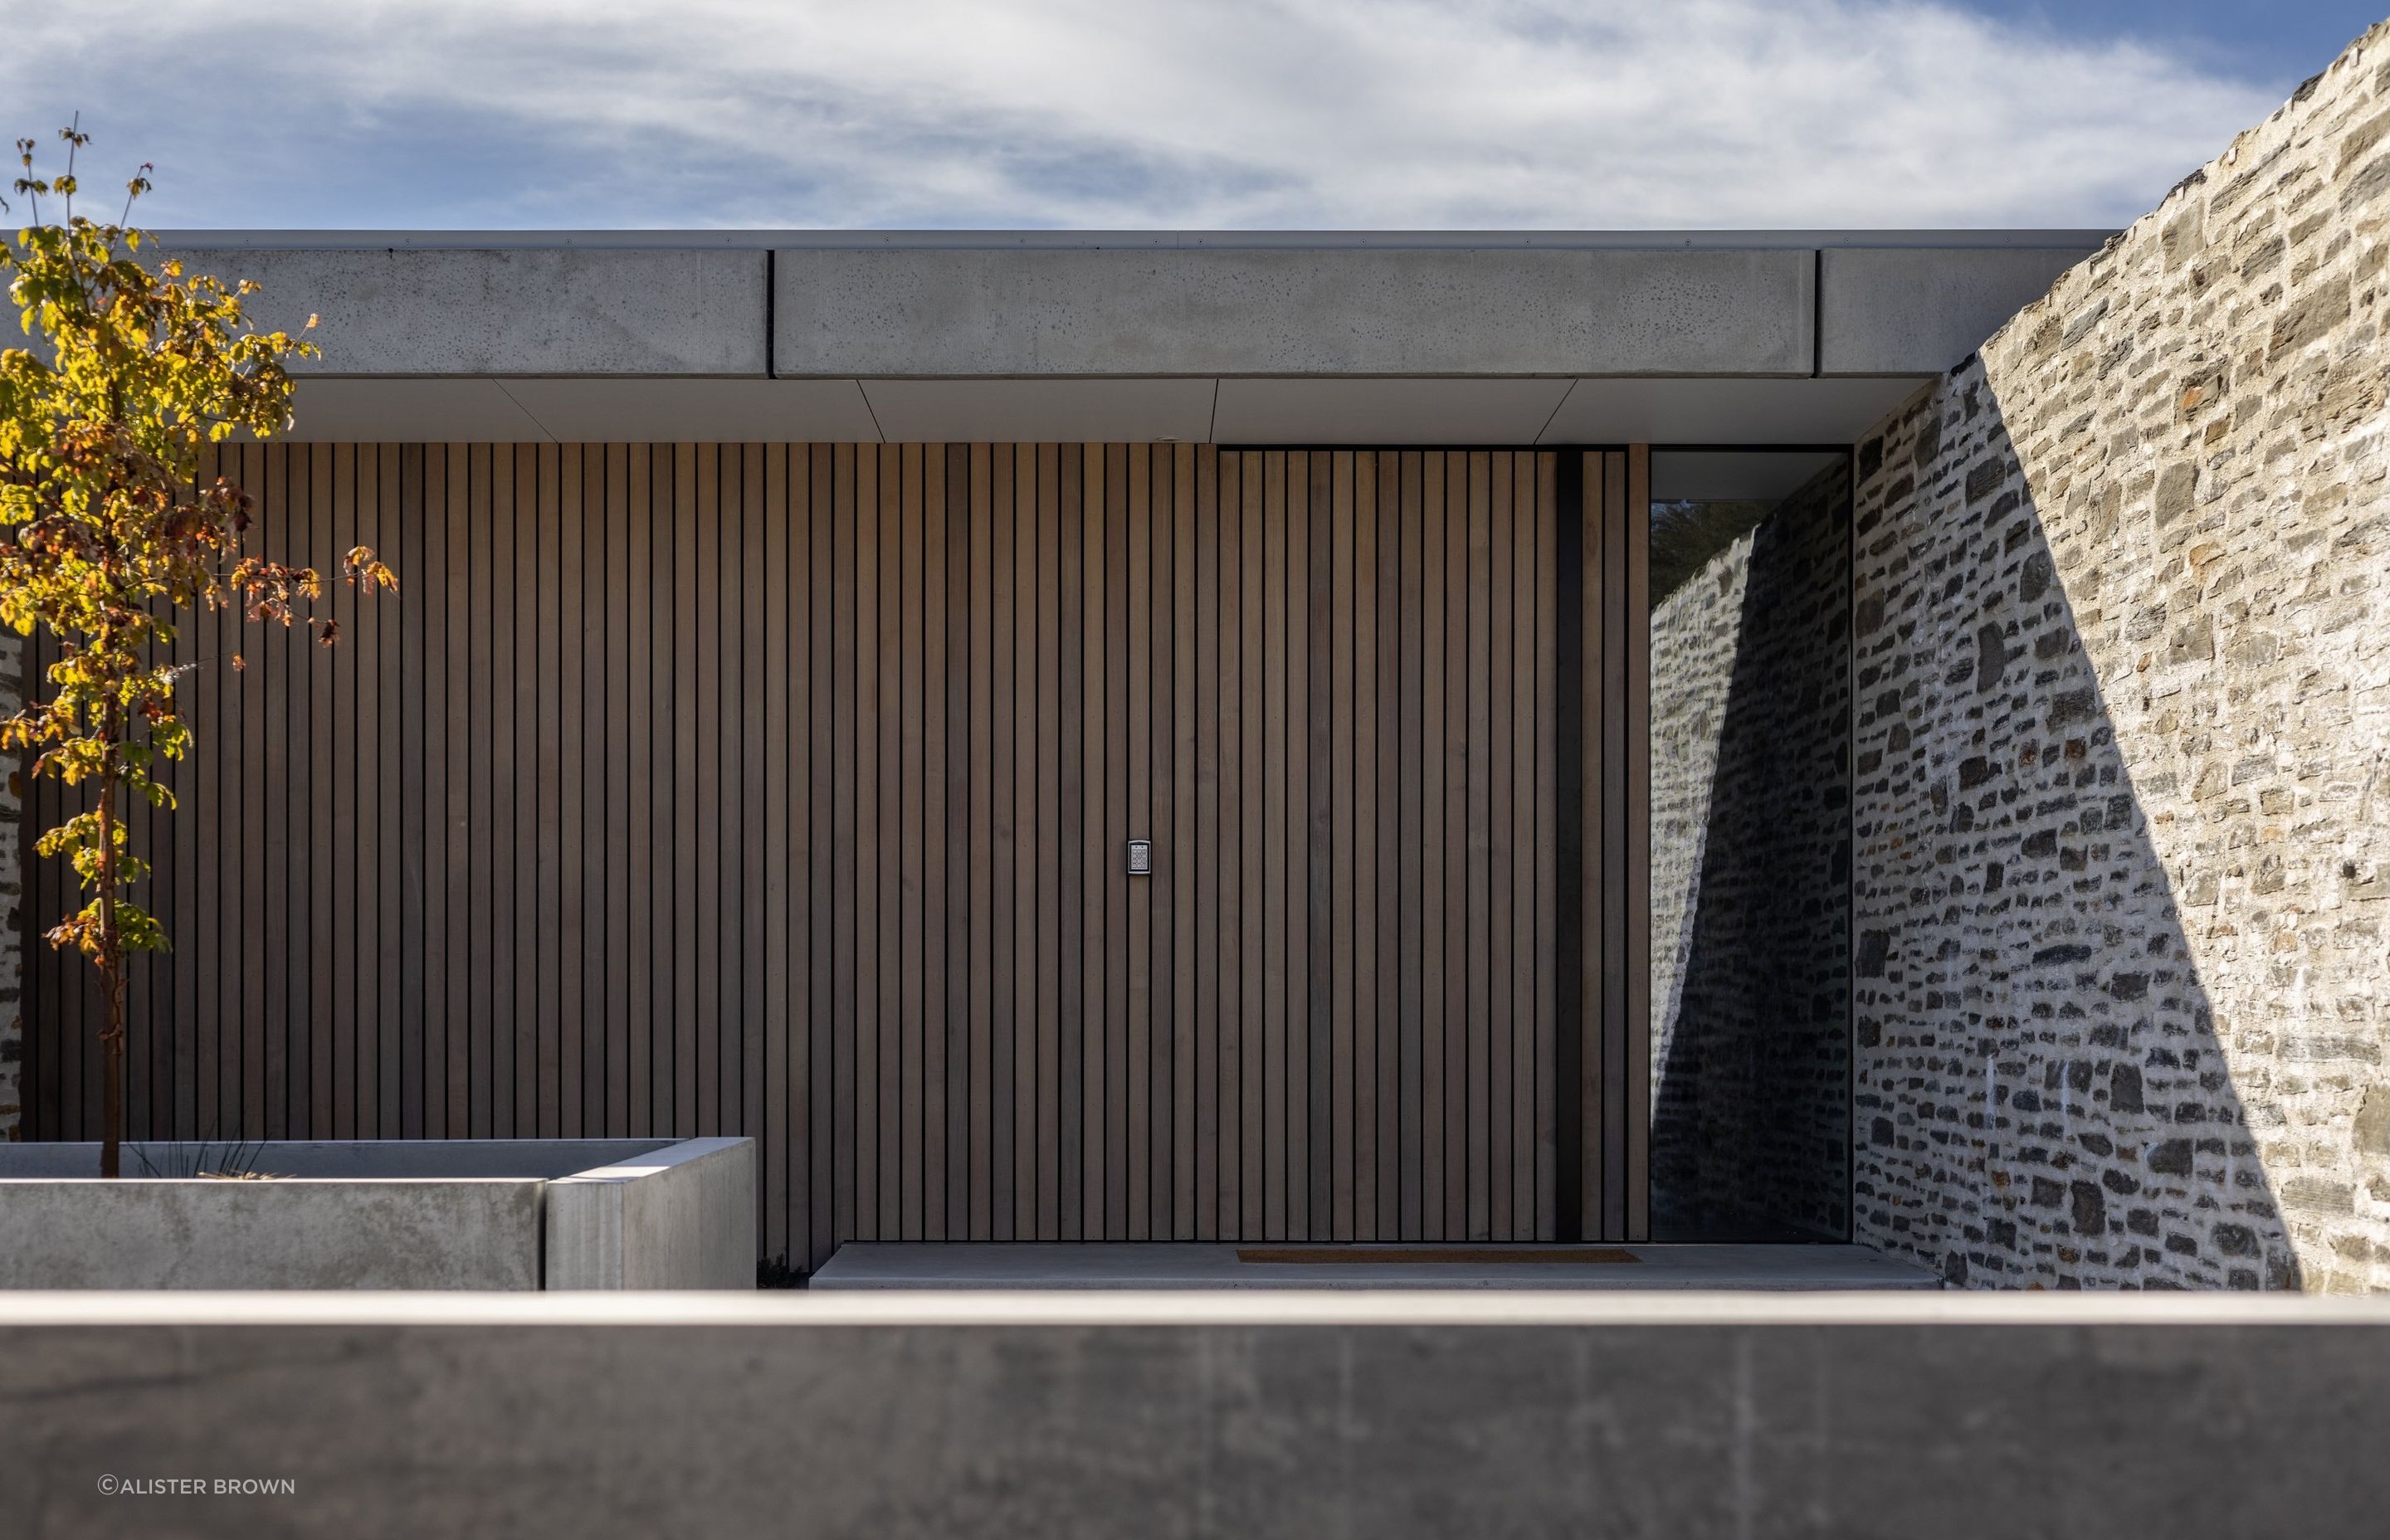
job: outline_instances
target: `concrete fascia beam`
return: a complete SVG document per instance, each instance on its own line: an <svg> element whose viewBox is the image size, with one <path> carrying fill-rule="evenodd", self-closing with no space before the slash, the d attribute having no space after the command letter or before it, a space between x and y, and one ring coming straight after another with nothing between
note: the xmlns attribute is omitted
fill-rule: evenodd
<svg viewBox="0 0 2390 1540"><path fill-rule="evenodd" d="M373 379L1529 379L1778 380L1813 377L1928 377L1949 367L2103 238L2100 231L1664 232L179 232L159 237L194 269L263 283L251 312L267 325L292 327L317 313L326 355L305 373Z"/></svg>
<svg viewBox="0 0 2390 1540"><path fill-rule="evenodd" d="M250 314L265 326L293 330L315 313L324 357L294 370L332 375L489 376L695 376L763 378L766 373L766 253L744 250L377 249L184 248L164 244L192 272L260 282Z"/></svg>
<svg viewBox="0 0 2390 1540"><path fill-rule="evenodd" d="M775 366L780 377L969 378L1239 376L1807 376L1814 366L1814 254L1810 250L1356 249L996 250L803 248L777 251Z"/></svg>
<svg viewBox="0 0 2390 1540"><path fill-rule="evenodd" d="M2046 294L2059 276L2100 249L2097 240L2082 244L1982 249L1823 249L1818 253L1819 373L1828 376L1934 375L1946 371L1972 353L2016 312Z"/></svg>

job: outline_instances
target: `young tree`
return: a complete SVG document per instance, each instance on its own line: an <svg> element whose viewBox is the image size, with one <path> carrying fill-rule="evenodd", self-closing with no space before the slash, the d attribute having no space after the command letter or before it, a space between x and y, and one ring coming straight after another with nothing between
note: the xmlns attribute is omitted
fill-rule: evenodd
<svg viewBox="0 0 2390 1540"><path fill-rule="evenodd" d="M265 439L290 425L292 389L284 363L317 353L304 338L247 326L242 302L257 287L183 275L179 263L136 261L148 237L127 225L134 200L150 188L146 163L128 184L124 214L109 225L74 214L74 158L88 137L69 126L66 171L48 181L33 175L34 140L17 142L22 173L13 184L32 219L0 253L30 348L0 352L0 620L27 636L40 626L53 642L47 693L0 722L0 750L32 751L28 773L82 789L83 805L37 841L38 854L69 858L89 899L46 933L54 947L76 947L96 965L105 1007L100 1029L105 1081L101 1176L117 1177L123 1121L127 976L130 954L168 944L159 922L126 895L149 868L129 847L126 817L135 798L163 811L176 802L156 774L160 759L182 759L191 739L174 697L182 668L153 661L154 649L173 642L178 610L240 605L251 621L307 623L325 647L338 640L335 622L311 616L326 587L319 572L243 553L252 499L220 477L199 485L202 453L241 429ZM345 558L345 581L366 591L397 584L371 550L357 546ZM43 197L63 204L59 223L42 222Z"/></svg>

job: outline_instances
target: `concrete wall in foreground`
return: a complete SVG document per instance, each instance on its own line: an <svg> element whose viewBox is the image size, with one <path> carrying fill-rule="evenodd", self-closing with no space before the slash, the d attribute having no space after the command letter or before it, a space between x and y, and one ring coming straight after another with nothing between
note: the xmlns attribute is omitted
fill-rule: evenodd
<svg viewBox="0 0 2390 1540"><path fill-rule="evenodd" d="M738 1535L1334 1536L2003 1537L2350 1535L2377 1534L2390 1494L2379 1433L2390 1413L2390 1325L2376 1302L2105 1300L2137 1314L2096 1313L2057 1299L1880 1295L1805 1300L1420 1298L806 1296L317 1299L0 1301L0 1503L14 1534L96 1540L113 1535ZM289 1482L273 1495L212 1495L214 1480ZM199 1480L196 1495L122 1482Z"/></svg>
<svg viewBox="0 0 2390 1540"><path fill-rule="evenodd" d="M1972 1285L2390 1288L2390 368L2379 330L2390 213L2390 26L2371 31L2271 120L2252 131L1860 445L1856 624L1857 1234Z"/></svg>

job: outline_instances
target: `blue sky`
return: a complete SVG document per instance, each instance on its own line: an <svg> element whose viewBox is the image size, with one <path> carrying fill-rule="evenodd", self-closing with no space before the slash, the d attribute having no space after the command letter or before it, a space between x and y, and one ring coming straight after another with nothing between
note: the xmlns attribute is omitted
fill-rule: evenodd
<svg viewBox="0 0 2390 1540"><path fill-rule="evenodd" d="M85 180L112 186L140 160L159 166L144 221L158 227L533 228L784 227L1587 228L2116 225L2280 103L2374 18L2366 8L2319 0L2268 6L2192 0L2045 5L2014 0L79 0L17 17L0 76L11 133L46 132L77 109L95 139Z"/></svg>
<svg viewBox="0 0 2390 1540"><path fill-rule="evenodd" d="M2187 58L2287 91L2319 69L2365 29L2390 14L2390 2L2352 4L2345 0L2085 0L2081 4L2049 4L2045 0L1968 0L1967 9L2002 21L2046 29L2062 37L2165 42Z"/></svg>

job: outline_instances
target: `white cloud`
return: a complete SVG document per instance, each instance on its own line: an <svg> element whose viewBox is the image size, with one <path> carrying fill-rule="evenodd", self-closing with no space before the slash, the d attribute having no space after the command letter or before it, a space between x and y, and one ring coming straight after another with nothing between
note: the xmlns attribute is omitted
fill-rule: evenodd
<svg viewBox="0 0 2390 1540"><path fill-rule="evenodd" d="M1082 0L84 0L15 18L0 85L20 132L45 130L76 109L97 137L86 181L112 184L134 160L160 162L150 224L191 226L1000 226L1305 228L2092 225L2122 224L2277 103L2272 94L2177 56L2003 26L1945 6L1871 0L1222 0L1202 4Z"/></svg>

